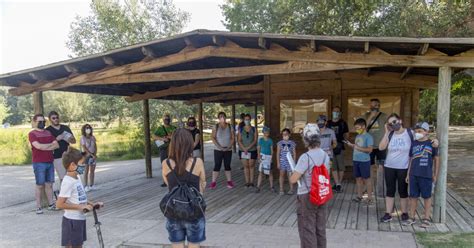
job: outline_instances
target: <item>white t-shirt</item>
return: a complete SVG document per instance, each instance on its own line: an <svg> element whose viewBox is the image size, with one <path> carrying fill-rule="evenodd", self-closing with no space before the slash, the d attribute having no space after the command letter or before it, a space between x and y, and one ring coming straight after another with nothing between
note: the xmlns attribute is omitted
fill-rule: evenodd
<svg viewBox="0 0 474 248"><path fill-rule="evenodd" d="M404 129L406 130L400 134L394 133L387 148L387 155L384 166L389 168L398 169L408 169L409 159L409 155L411 146L411 142L409 134L407 132L408 129Z"/></svg>
<svg viewBox="0 0 474 248"><path fill-rule="evenodd" d="M318 166L324 164L329 172L330 166L330 159L328 154L320 148L315 148L317 149L312 149L305 153L301 155L295 167L295 171L302 174L301 185L298 187L297 192L298 195L305 194L309 193L309 188L311 187L312 175L312 170L314 166Z"/></svg>
<svg viewBox="0 0 474 248"><path fill-rule="evenodd" d="M87 204L87 197L79 175L77 179L67 175L63 179L61 185L61 189L59 197L67 198L66 202L70 204ZM85 214L81 211L77 210L70 210L66 209L64 213L64 217L75 220L86 220Z"/></svg>

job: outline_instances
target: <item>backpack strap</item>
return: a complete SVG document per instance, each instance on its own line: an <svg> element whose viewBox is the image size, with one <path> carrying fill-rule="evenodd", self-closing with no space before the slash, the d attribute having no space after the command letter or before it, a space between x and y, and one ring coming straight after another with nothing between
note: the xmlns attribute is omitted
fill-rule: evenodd
<svg viewBox="0 0 474 248"><path fill-rule="evenodd" d="M168 136L168 133L164 125L162 125L162 127L165 133L165 136Z"/></svg>
<svg viewBox="0 0 474 248"><path fill-rule="evenodd" d="M394 131L391 131L389 134L388 138L388 142L389 144L394 134Z"/></svg>
<svg viewBox="0 0 474 248"><path fill-rule="evenodd" d="M378 119L382 113L383 112L379 112L379 113L371 122L367 128L367 132L369 132L372 127Z"/></svg>
<svg viewBox="0 0 474 248"><path fill-rule="evenodd" d="M181 181L180 181L176 172L171 166L170 161L169 159L166 159L166 163L168 167L171 171L171 174L172 172L176 180L179 185L182 185Z"/></svg>
<svg viewBox="0 0 474 248"><path fill-rule="evenodd" d="M189 171L187 176L186 178L186 182L190 181L189 180L189 176L190 177L194 169L197 159L195 156L193 159L192 165L190 171Z"/></svg>

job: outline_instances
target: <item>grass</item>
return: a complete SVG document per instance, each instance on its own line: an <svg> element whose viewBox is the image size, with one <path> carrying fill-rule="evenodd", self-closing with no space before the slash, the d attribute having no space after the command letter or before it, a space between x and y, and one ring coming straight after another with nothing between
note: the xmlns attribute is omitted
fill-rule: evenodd
<svg viewBox="0 0 474 248"><path fill-rule="evenodd" d="M426 248L440 248L444 247L449 248L456 248L473 247L474 241L474 233L416 233L417 242L424 246Z"/></svg>
<svg viewBox="0 0 474 248"><path fill-rule="evenodd" d="M138 159L144 158L144 135L140 128L131 126L126 127L104 128L94 128L94 134L97 140L98 152L98 161L114 161ZM0 129L0 165L18 165L31 164L31 149L28 140L28 134L31 129L27 128L18 128L14 127L6 129ZM80 129L72 129L77 141L72 147L79 148L78 144L81 136ZM152 156L158 156L158 150L152 142ZM210 140L210 134L204 133L204 140Z"/></svg>

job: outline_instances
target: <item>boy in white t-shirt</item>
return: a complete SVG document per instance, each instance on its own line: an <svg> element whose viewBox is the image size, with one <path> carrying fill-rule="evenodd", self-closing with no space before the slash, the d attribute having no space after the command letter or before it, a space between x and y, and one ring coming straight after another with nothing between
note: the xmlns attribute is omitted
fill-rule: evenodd
<svg viewBox="0 0 474 248"><path fill-rule="evenodd" d="M75 148L69 147L67 151L62 156L62 161L67 173L61 184L61 189L56 204L57 208L65 210L62 222L62 234L61 245L68 247L82 247L83 243L87 239L86 234L86 219L85 212L92 211L94 207L97 209L103 206L102 202L93 203L93 202L87 200L86 193L79 175L83 174L85 169L84 161L85 159L81 152Z"/></svg>

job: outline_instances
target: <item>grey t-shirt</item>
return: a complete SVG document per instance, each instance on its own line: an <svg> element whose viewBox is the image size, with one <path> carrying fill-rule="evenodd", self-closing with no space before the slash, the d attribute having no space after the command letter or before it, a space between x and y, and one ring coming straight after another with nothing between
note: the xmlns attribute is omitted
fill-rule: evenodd
<svg viewBox="0 0 474 248"><path fill-rule="evenodd" d="M373 145L374 149L378 148L379 144L385 133L385 128L384 126L387 121L387 117L389 117L384 113L382 111L379 117L374 123L368 133L373 137ZM361 118L365 119L367 123L367 129L370 125L372 121L368 119L370 115L370 112L366 112Z"/></svg>
<svg viewBox="0 0 474 248"><path fill-rule="evenodd" d="M216 139L219 144L223 148L222 150L225 151L231 149L231 136L232 128L230 124L227 124L226 128L221 128L220 125L217 125L217 127L215 131ZM218 149L216 146L216 150L221 150Z"/></svg>
<svg viewBox="0 0 474 248"><path fill-rule="evenodd" d="M297 190L297 194L300 195L309 193L309 190L311 186L312 177L312 170L314 166L319 166L324 164L329 172L330 166L330 160L328 154L319 148L315 148L308 151L300 156L296 165L295 171L302 174L301 180L301 184Z"/></svg>
<svg viewBox="0 0 474 248"><path fill-rule="evenodd" d="M336 142L336 136L334 130L333 130L329 128L325 128L322 132L321 130L320 138L321 142L320 148L322 149L332 158L333 156L332 141Z"/></svg>

